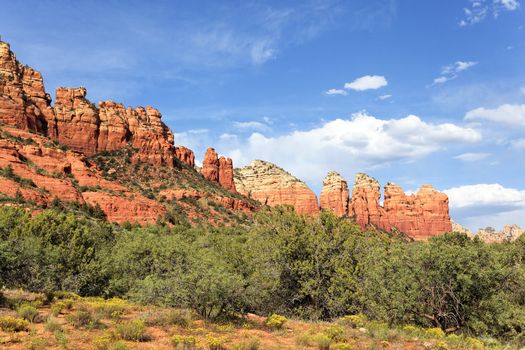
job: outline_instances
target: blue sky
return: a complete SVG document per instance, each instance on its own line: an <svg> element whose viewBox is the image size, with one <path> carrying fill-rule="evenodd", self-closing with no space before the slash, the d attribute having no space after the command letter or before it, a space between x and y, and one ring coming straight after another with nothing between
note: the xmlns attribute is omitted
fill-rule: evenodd
<svg viewBox="0 0 525 350"><path fill-rule="evenodd" d="M207 146L214 146L219 153L231 156L238 167L258 158L274 162L308 183L317 193L328 170L338 170L351 184L355 173L363 170L383 183L396 182L408 191L416 191L421 184L430 183L449 194L452 218L472 229L489 225L499 228L506 223L525 224L525 4L517 0L450 0L406 1L397 0L311 1L15 1L1 0L0 34L11 46L20 61L41 71L52 97L57 86L86 86L91 101L113 100L133 106L150 105L157 107L176 136L175 143L192 147L200 160Z"/></svg>

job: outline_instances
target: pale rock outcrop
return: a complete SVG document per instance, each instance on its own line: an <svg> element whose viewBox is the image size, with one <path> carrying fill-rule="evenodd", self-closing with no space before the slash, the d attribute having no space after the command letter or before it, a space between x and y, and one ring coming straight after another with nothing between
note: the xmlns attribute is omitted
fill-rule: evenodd
<svg viewBox="0 0 525 350"><path fill-rule="evenodd" d="M330 210L340 217L348 215L349 203L349 189L346 180L338 173L334 171L330 171L323 181L323 187L320 196L320 206L321 210Z"/></svg>
<svg viewBox="0 0 525 350"><path fill-rule="evenodd" d="M525 231L517 225L505 225L501 231L498 231L493 228L488 227L484 229L479 229L476 236L481 240L487 243L503 243L512 242L519 238Z"/></svg>
<svg viewBox="0 0 525 350"><path fill-rule="evenodd" d="M239 169L235 169L234 180L238 192L269 206L284 205L284 204L293 206L298 213L310 215L314 215L318 213L319 209L316 195L308 188L306 184L272 163L260 160L255 160L249 165Z"/></svg>

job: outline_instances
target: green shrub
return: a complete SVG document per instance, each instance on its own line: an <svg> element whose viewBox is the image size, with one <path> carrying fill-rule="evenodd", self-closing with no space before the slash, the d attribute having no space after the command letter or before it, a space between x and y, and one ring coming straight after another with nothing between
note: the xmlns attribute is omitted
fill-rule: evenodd
<svg viewBox="0 0 525 350"><path fill-rule="evenodd" d="M193 314L190 310L184 309L170 309L168 310L158 311L148 314L144 316L144 320L148 326L163 326L174 325L182 327L186 327L190 326L194 318Z"/></svg>
<svg viewBox="0 0 525 350"><path fill-rule="evenodd" d="M101 327L100 319L90 311L83 309L77 311L66 316L66 321L76 328L80 328L83 327L91 329Z"/></svg>
<svg viewBox="0 0 525 350"><path fill-rule="evenodd" d="M447 344L445 342L441 341L442 342L438 342L434 347L435 350L449 350L449 348Z"/></svg>
<svg viewBox="0 0 525 350"><path fill-rule="evenodd" d="M62 313L63 310L66 309L66 305L65 303L61 301L57 301L52 304L50 310L51 308L51 314L56 317L57 316Z"/></svg>
<svg viewBox="0 0 525 350"><path fill-rule="evenodd" d="M17 310L18 315L24 319L30 322L33 323L38 315L38 309L35 307L31 305L27 304L22 304Z"/></svg>
<svg viewBox="0 0 525 350"><path fill-rule="evenodd" d="M108 347L108 350L128 350L129 348L126 344L120 341L118 341Z"/></svg>
<svg viewBox="0 0 525 350"><path fill-rule="evenodd" d="M60 323L59 324L56 320L49 318L45 324L45 329L50 332L53 333L62 331L62 327Z"/></svg>
<svg viewBox="0 0 525 350"><path fill-rule="evenodd" d="M117 331L120 336L125 340L133 341L138 342L147 340L146 331L146 326L143 320L136 319L117 325Z"/></svg>
<svg viewBox="0 0 525 350"><path fill-rule="evenodd" d="M31 339L31 340L27 348L29 349L27 350L43 350L47 348L48 344L48 340L43 338L37 337L39 338L35 338Z"/></svg>
<svg viewBox="0 0 525 350"><path fill-rule="evenodd" d="M339 342L341 343L337 343L330 345L329 349L332 350L353 350L353 348L349 343Z"/></svg>
<svg viewBox="0 0 525 350"><path fill-rule="evenodd" d="M257 338L252 338L243 341L240 343L234 345L233 348L235 350L258 350L260 346L260 340Z"/></svg>
<svg viewBox="0 0 525 350"><path fill-rule="evenodd" d="M441 328L437 328L437 327L435 328L431 328L425 329L425 333L428 337L435 338L441 338L445 337L445 333Z"/></svg>
<svg viewBox="0 0 525 350"><path fill-rule="evenodd" d="M67 335L63 332L61 331L58 331L54 332L55 339L61 349L65 350L67 349L68 339Z"/></svg>
<svg viewBox="0 0 525 350"><path fill-rule="evenodd" d="M326 334L318 334L313 337L313 340L316 345L317 349L322 350L329 350L331 345L332 341Z"/></svg>
<svg viewBox="0 0 525 350"><path fill-rule="evenodd" d="M356 314L354 315L349 315L345 316L339 320L340 323L347 326L354 328L358 328L366 326L365 325L367 320L365 315L360 314Z"/></svg>
<svg viewBox="0 0 525 350"><path fill-rule="evenodd" d="M206 342L209 350L226 350L225 346L226 340L224 337L217 337L209 336L206 338Z"/></svg>
<svg viewBox="0 0 525 350"><path fill-rule="evenodd" d="M336 324L331 324L331 325L324 329L323 332L327 336L334 341L343 341L345 340L344 333L344 328Z"/></svg>
<svg viewBox="0 0 525 350"><path fill-rule="evenodd" d="M196 338L192 336L174 335L176 336L171 337L170 340L171 344L175 350L192 350L196 349Z"/></svg>
<svg viewBox="0 0 525 350"><path fill-rule="evenodd" d="M267 318L265 322L265 325L269 328L274 330L281 329L284 327L288 319L284 316L276 314L273 314Z"/></svg>
<svg viewBox="0 0 525 350"><path fill-rule="evenodd" d="M2 316L4 317L0 317L0 329L6 332L17 332L24 331L28 330L29 324L28 320L16 318L11 316Z"/></svg>
<svg viewBox="0 0 525 350"><path fill-rule="evenodd" d="M93 338L92 344L95 350L108 350L110 346L115 340L118 336L112 331L107 331L100 335Z"/></svg>

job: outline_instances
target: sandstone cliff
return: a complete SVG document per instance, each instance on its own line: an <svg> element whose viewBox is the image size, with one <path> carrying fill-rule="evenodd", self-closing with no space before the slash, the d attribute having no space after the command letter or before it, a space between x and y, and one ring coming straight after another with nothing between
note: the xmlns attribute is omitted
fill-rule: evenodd
<svg viewBox="0 0 525 350"><path fill-rule="evenodd" d="M255 160L248 166L235 170L234 178L236 187L239 192L262 203L270 206L283 205L292 205L298 213L310 215L318 214L319 209L316 195L308 188L306 184L272 163L260 160Z"/></svg>
<svg viewBox="0 0 525 350"><path fill-rule="evenodd" d="M232 192L237 192L236 189L233 177L233 163L230 158L226 158L222 156L219 158L214 148L208 148L205 154L203 162L203 166L201 171L204 177L210 181L215 182L219 184L224 188Z"/></svg>
<svg viewBox="0 0 525 350"><path fill-rule="evenodd" d="M348 215L349 203L349 191L347 183L339 173L332 171L327 174L327 175L323 181L323 187L320 196L320 208L323 210L330 210L340 217Z"/></svg>
<svg viewBox="0 0 525 350"><path fill-rule="evenodd" d="M399 185L387 184L385 188L384 205L380 205L381 196L379 182L365 174L357 174L352 194L352 198L349 212L350 216L354 216L357 223L363 228L369 225L373 225L389 232L396 229L417 240L425 239L440 234L452 231L452 226L449 215L448 204L448 197L444 194L435 190L429 185L423 185L416 194L406 195Z"/></svg>
<svg viewBox="0 0 525 350"><path fill-rule="evenodd" d="M156 165L173 166L177 155L172 132L161 120L161 113L153 107L138 107L134 109L111 101L100 102L98 108L86 98L87 90L83 88L57 88L55 108L51 107L51 97L46 93L41 73L19 63L7 43L0 42L0 122L26 130L40 133L89 156L105 151L112 151L130 146L137 150L134 155L134 161L140 161ZM183 162L190 165L192 161L189 150L185 149Z"/></svg>

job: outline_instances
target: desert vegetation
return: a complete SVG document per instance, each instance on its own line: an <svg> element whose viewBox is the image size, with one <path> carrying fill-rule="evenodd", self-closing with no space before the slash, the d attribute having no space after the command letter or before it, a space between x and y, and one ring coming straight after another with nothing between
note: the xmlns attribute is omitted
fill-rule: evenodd
<svg viewBox="0 0 525 350"><path fill-rule="evenodd" d="M234 344L244 326L261 328L272 337L279 335L288 337L286 330L302 323L302 333L293 332L295 346L323 349L346 349L366 340L372 348L387 347L413 339L437 349L522 346L525 321L525 238L509 244L489 245L456 233L445 234L425 242L411 242L400 236L393 236L371 230L364 232L349 220L339 219L327 212L314 219L297 215L291 208L283 207L257 213L253 225L240 227L180 226L155 225L143 227L111 224L89 216L50 210L34 215L17 207L0 207L0 282L6 290L20 289L40 296L31 300L10 297L9 292L4 292L1 324L3 335L32 330L39 322L55 334L55 342L66 337L65 331L99 333L110 328L111 334L99 334L92 342L124 347L128 343L147 343L151 338L148 329L170 325L185 332L163 334L175 348L244 349L260 347L259 340L250 339ZM194 327L196 319L206 326L202 332L186 331ZM218 334L208 331L210 327L226 327ZM136 312L129 311L135 307L143 310L140 318ZM248 325L256 318L256 326Z"/></svg>

